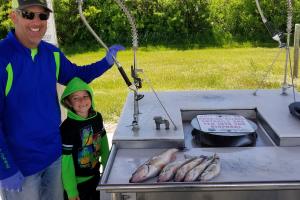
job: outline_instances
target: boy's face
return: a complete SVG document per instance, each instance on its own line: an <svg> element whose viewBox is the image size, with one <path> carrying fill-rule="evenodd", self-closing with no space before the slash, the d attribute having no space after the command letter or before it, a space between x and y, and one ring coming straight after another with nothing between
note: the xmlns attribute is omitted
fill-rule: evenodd
<svg viewBox="0 0 300 200"><path fill-rule="evenodd" d="M89 110L91 107L91 99L89 94L87 91L83 90L84 91L78 91L73 93L67 97L67 101L66 102L76 113L78 115L85 118L88 117L89 111Z"/></svg>

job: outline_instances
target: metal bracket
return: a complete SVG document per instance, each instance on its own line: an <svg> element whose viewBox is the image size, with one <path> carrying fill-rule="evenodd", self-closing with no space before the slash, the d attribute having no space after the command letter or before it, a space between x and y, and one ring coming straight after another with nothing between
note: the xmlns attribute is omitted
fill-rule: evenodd
<svg viewBox="0 0 300 200"><path fill-rule="evenodd" d="M170 123L169 122L168 120L163 118L160 116L156 116L152 119L154 119L156 126L156 130L160 130L160 124L165 124L165 129L168 130L169 128Z"/></svg>

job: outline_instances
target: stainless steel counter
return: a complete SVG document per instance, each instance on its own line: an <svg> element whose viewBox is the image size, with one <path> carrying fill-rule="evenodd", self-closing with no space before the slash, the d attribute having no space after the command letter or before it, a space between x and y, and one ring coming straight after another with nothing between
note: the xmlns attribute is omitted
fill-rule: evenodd
<svg viewBox="0 0 300 200"><path fill-rule="evenodd" d="M188 183L182 182L178 182L156 183L156 177L142 183L129 183L130 176L135 170L149 158L165 150L166 149L118 149L114 146L103 177L98 189L112 193L112 199L149 200L159 200L170 199L179 200L183 198L188 199L233 200L242 200L240 199L254 200L258 199L263 200L275 199L298 200L300 193L300 167L299 155L300 147L248 147L226 148L194 148L181 152L177 154L177 159L182 159L184 154L193 155L211 155L214 153L219 153L221 160L221 174L210 181L206 182L192 182Z"/></svg>
<svg viewBox="0 0 300 200"><path fill-rule="evenodd" d="M157 116L167 117L152 93L144 93L145 97L140 101L139 130L132 130L131 124L133 117L133 95L129 94L113 138L113 146L106 169L98 189L112 194L112 199L126 199L152 200L169 199L178 200L184 199L237 200L244 199L251 200L258 199L262 200L279 199L298 200L300 195L300 159L298 159L300 150L300 121L289 114L288 105L294 101L292 95L282 96L279 90L260 90L257 96L253 96L250 90L225 90L220 91L201 91L165 92L157 93L176 125L175 130L171 123L169 131L163 127L157 131L153 118ZM143 163L151 157L170 147L186 147L186 150L179 153L177 159L183 159L184 154L195 155L211 155L215 153L219 154L221 159L221 174L208 182L178 183L174 182L162 183L156 183L155 177L143 183L133 184L128 182L132 173ZM212 113L216 112L240 114L247 118L258 122L259 130L258 134L262 134L255 147L242 147L210 148L197 147L191 143L192 138L186 133L190 131L190 122L198 113ZM297 92L296 99L300 98Z"/></svg>
<svg viewBox="0 0 300 200"><path fill-rule="evenodd" d="M176 146L184 146L184 138L183 121L192 119L189 111L214 110L247 109L256 109L263 119L267 122L269 127L275 134L276 141L278 146L300 146L300 121L291 115L288 109L288 105L293 102L293 98L292 94L286 96L282 96L279 90L263 90L259 91L258 96L253 96L251 90L224 90L220 91L199 91L163 92L157 93L178 128L175 131L170 123L170 130L165 130L162 126L162 130L157 130L154 122L153 117L160 116L167 117L152 93L142 93L146 96L139 102L140 113L139 118L139 123L140 129L137 131L133 131L131 125L133 118L133 94L129 94L124 107L116 130L113 138L113 142L125 148L131 148L156 147L158 148ZM300 96L297 92L296 99L300 99Z"/></svg>
<svg viewBox="0 0 300 200"><path fill-rule="evenodd" d="M250 186L252 183L254 186L260 184L271 188L270 182L274 184L274 189L276 189L276 184L288 185L292 188L296 187L300 190L300 161L299 157L300 147L247 147L241 148L195 148L177 153L177 159L183 159L185 154L193 156L205 155L209 156L216 152L221 158L221 171L220 175L208 182L203 183L199 182L189 183L177 183L173 182L165 183L156 183L156 179L157 177L140 184L133 184L128 182L133 172L148 159L161 152L165 149L118 149L113 159L114 161L110 167L110 171L106 171L109 175L106 180L103 178L103 188L114 190L123 191L134 188L142 188L148 190L157 190L160 186L164 188L165 186L177 188L207 188L209 184L213 184L215 189L219 187L227 185L226 188L234 190L242 184Z"/></svg>

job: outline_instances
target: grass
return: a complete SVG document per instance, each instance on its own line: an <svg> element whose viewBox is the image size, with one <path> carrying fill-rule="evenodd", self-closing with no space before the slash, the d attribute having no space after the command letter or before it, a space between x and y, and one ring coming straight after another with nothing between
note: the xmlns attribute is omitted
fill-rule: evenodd
<svg viewBox="0 0 300 200"><path fill-rule="evenodd" d="M266 77L266 73L279 50L278 48L230 48L222 49L216 48L185 50L181 50L162 48L140 48L137 53L137 66L145 71L138 75L144 80L143 87L140 91L152 91L147 83L145 77L150 80L152 85L156 91L187 90L247 89L256 89L264 76L266 78L262 88L280 88L283 80L285 61L285 51L283 50L272 69L270 73ZM110 122L117 122L129 91L115 66L103 75L92 82L91 85L95 92L95 99L97 110L103 114L105 121ZM102 49L96 52L89 52L68 56L71 61L81 65L96 61L106 55ZM133 52L129 50L118 53L118 60L122 65L127 74L130 75L130 67L133 62ZM289 84L292 80L288 78Z"/></svg>

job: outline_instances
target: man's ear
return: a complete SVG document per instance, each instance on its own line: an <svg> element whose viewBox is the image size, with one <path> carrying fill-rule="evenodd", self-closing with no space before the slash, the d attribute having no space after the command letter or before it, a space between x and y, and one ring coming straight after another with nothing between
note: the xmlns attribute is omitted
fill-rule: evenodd
<svg viewBox="0 0 300 200"><path fill-rule="evenodd" d="M16 11L12 11L9 15L10 17L14 24L15 22L16 24L17 18L17 12Z"/></svg>

